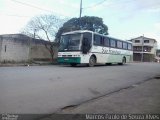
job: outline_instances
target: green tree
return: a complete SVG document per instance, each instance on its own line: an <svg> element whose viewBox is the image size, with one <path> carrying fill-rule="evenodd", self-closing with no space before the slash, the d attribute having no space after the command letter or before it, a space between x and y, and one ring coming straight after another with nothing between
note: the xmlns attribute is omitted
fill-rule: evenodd
<svg viewBox="0 0 160 120"><path fill-rule="evenodd" d="M63 25L58 31L56 35L56 41L59 41L60 37L62 33L76 30L89 30L95 32L97 32L101 34L108 35L108 27L103 23L103 19L98 17L92 16L83 16L85 17L77 18L73 18L64 23Z"/></svg>

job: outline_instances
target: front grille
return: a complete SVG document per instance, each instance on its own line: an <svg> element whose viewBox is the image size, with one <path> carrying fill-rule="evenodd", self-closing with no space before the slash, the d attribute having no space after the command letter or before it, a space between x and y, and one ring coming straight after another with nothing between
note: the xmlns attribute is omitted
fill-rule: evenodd
<svg viewBox="0 0 160 120"><path fill-rule="evenodd" d="M62 57L72 57L72 55L62 55Z"/></svg>

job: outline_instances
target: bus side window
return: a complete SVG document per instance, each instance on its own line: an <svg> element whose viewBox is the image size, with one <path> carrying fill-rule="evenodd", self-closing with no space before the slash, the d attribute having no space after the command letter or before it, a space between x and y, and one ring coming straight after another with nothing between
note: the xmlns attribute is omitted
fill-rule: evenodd
<svg viewBox="0 0 160 120"><path fill-rule="evenodd" d="M125 42L123 42L123 49L127 49L127 43Z"/></svg>
<svg viewBox="0 0 160 120"><path fill-rule="evenodd" d="M100 36L96 35L94 35L94 45L100 45Z"/></svg>
<svg viewBox="0 0 160 120"><path fill-rule="evenodd" d="M110 39L110 47L116 47L116 40L112 39Z"/></svg>
<svg viewBox="0 0 160 120"><path fill-rule="evenodd" d="M130 43L128 43L128 50L132 50L132 44Z"/></svg>
<svg viewBox="0 0 160 120"><path fill-rule="evenodd" d="M94 45L96 45L103 46L104 44L104 40L102 36L98 35L94 35Z"/></svg>
<svg viewBox="0 0 160 120"><path fill-rule="evenodd" d="M109 39L106 37L104 37L103 41L104 39L104 46L108 47L109 45Z"/></svg>
<svg viewBox="0 0 160 120"><path fill-rule="evenodd" d="M123 49L122 48L122 41L117 41L117 48Z"/></svg>

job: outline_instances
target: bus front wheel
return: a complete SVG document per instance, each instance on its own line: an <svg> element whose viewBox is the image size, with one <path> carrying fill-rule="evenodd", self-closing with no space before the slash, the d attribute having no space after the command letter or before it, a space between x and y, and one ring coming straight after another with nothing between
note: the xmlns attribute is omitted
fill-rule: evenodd
<svg viewBox="0 0 160 120"><path fill-rule="evenodd" d="M89 65L88 63L89 67L93 67L96 63L96 58L93 56L91 56L89 60Z"/></svg>

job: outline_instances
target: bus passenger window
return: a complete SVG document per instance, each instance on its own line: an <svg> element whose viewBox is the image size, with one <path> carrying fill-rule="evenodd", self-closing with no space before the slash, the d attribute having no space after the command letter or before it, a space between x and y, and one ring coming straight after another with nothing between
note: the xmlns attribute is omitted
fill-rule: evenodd
<svg viewBox="0 0 160 120"><path fill-rule="evenodd" d="M109 46L109 39L105 37L104 38L104 46Z"/></svg>
<svg viewBox="0 0 160 120"><path fill-rule="evenodd" d="M101 36L97 35L94 35L94 45L101 45Z"/></svg>
<svg viewBox="0 0 160 120"><path fill-rule="evenodd" d="M122 48L122 42L121 41L117 41L117 48Z"/></svg>
<svg viewBox="0 0 160 120"><path fill-rule="evenodd" d="M127 49L127 43L125 42L123 42L123 49Z"/></svg>
<svg viewBox="0 0 160 120"><path fill-rule="evenodd" d="M132 50L132 44L128 43L128 50Z"/></svg>
<svg viewBox="0 0 160 120"><path fill-rule="evenodd" d="M116 47L116 41L112 39L111 39L110 43L110 47Z"/></svg>

